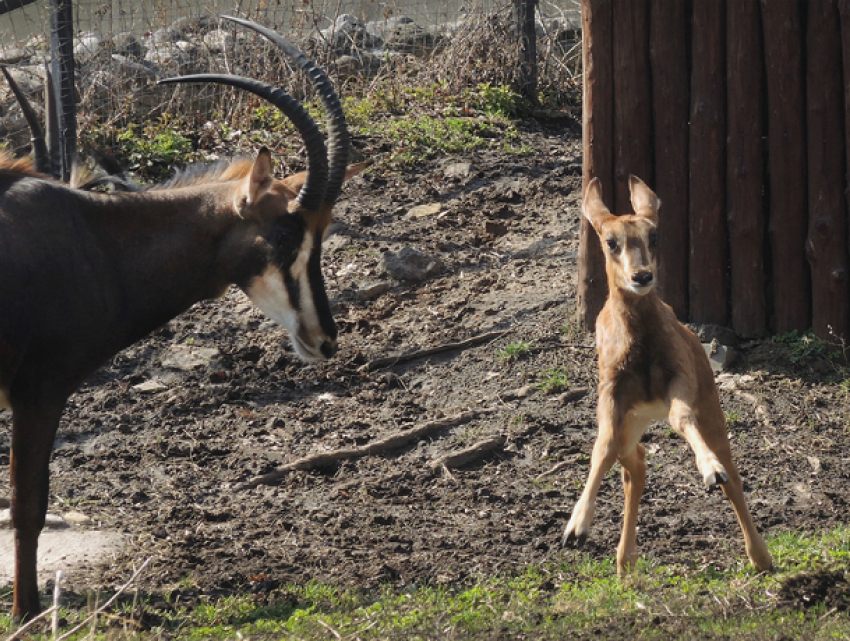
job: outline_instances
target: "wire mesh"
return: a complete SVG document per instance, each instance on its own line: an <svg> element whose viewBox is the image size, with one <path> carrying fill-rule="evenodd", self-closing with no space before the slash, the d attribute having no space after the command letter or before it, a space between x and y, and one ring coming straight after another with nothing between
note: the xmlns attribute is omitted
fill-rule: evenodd
<svg viewBox="0 0 850 641"><path fill-rule="evenodd" d="M277 31L305 50L346 94L368 93L378 79L401 83L444 82L455 88L483 83L511 84L517 66L517 45L510 0L80 0L74 3L74 51L79 129L119 127L176 114L203 122L213 118L236 122L257 107L257 99L234 90L213 85L157 85L155 80L190 72L236 73L276 84L300 99L309 93L308 84L288 67L280 53L255 33L218 17L224 13L254 20ZM0 16L0 64L7 65L37 109L43 109L44 64L49 60L49 0L39 0ZM578 0L554 0L538 4L538 60L541 90L558 93L576 82L580 57ZM0 87L0 134L14 150L21 149L30 139L19 110L7 88Z"/></svg>

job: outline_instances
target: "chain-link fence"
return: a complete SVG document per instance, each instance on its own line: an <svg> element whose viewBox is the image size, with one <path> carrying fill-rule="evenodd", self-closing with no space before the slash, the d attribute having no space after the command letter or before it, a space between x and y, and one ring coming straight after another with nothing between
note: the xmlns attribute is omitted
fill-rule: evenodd
<svg viewBox="0 0 850 641"><path fill-rule="evenodd" d="M156 86L157 78L200 72L235 73L274 83L300 98L308 91L303 79L288 68L279 53L254 33L218 17L223 13L248 18L269 26L300 46L326 70L344 95L368 94L378 83L390 81L402 84L445 82L450 90L483 83L517 85L519 45L512 0L258 0L136 0L81 0L73 2L76 96L78 127L122 127L168 113L236 121L257 103L247 94L217 86L180 85ZM42 109L46 62L51 58L49 0L4 0L7 5L18 7L0 16L0 64L6 65L38 110ZM539 1L536 13L539 90L557 101L559 92L570 93L577 83L580 61L578 0ZM19 110L7 87L0 88L0 133L14 150L21 151L29 137Z"/></svg>

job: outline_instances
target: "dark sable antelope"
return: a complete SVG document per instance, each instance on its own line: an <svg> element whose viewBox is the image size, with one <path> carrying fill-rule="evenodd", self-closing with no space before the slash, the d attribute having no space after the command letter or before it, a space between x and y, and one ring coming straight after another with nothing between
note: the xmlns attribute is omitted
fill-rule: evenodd
<svg viewBox="0 0 850 641"><path fill-rule="evenodd" d="M243 88L271 102L294 123L306 144L308 171L280 180L274 178L271 154L263 148L253 160L220 165L206 172L194 171L158 187L135 193L100 194L74 189L34 173L26 161L0 160L0 406L12 410L11 475L11 512L15 538L14 618L32 616L40 610L36 568L36 548L48 504L49 458L60 417L69 395L106 360L199 301L221 296L232 283L242 288L258 307L286 328L300 357L314 361L330 358L337 350L337 329L332 316L320 266L321 244L344 180L363 167L348 168L349 140L342 107L327 77L310 60L272 31L243 19L228 18L260 33L277 45L310 80L326 109L329 153L318 127L299 103L281 90L243 77L209 75L189 76L167 81L216 82Z"/></svg>
<svg viewBox="0 0 850 641"><path fill-rule="evenodd" d="M674 430L684 437L696 456L696 464L706 487L720 485L732 504L744 536L747 555L754 566L764 571L773 565L767 547L755 527L743 493L742 482L732 458L725 421L713 375L706 354L695 334L678 322L671 308L661 300L655 290L657 266L656 249L659 199L641 179L631 176L629 182L634 215L613 216L603 203L601 185L597 178L589 182L582 210L600 238L605 255L609 297L595 324L599 362L598 433L592 454L589 477L564 533L564 544L582 543L586 539L594 516L596 498L602 480L615 461L621 463L625 500L624 521L617 553L618 573L626 573L637 559L636 528L638 506L644 487L646 471L645 450L639 441L652 420L668 419Z"/></svg>

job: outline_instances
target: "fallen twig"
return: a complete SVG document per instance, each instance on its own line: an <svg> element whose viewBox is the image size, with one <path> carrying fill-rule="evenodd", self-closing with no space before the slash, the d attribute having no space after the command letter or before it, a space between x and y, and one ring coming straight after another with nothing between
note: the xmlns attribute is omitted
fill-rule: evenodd
<svg viewBox="0 0 850 641"><path fill-rule="evenodd" d="M112 604L135 580L142 572L148 564L154 557L148 557L124 585L120 587L118 591L108 600L94 612L83 621L72 629L56 639L56 641L61 641L67 638L85 626L90 621L96 617Z"/></svg>
<svg viewBox="0 0 850 641"><path fill-rule="evenodd" d="M457 342L447 343L433 347L393 356L379 358L362 365L359 369L360 372L367 372L378 368L418 359L439 353L456 350L469 348L499 338L505 334L510 330L501 330L487 333Z"/></svg>
<svg viewBox="0 0 850 641"><path fill-rule="evenodd" d="M459 467L465 465L482 457L493 450L504 445L506 439L505 435L499 435L476 443L471 446L459 451L444 456L437 459L431 463L431 469Z"/></svg>
<svg viewBox="0 0 850 641"><path fill-rule="evenodd" d="M542 479L555 474L572 465L576 462L574 458L568 460L562 461L551 468L543 472L536 476L534 480L538 481Z"/></svg>
<svg viewBox="0 0 850 641"><path fill-rule="evenodd" d="M37 622L53 614L54 611L58 609L56 605L51 607L39 614L39 615L28 621L10 636L5 641L14 641L18 639L23 639L24 637L20 635L27 630Z"/></svg>
<svg viewBox="0 0 850 641"><path fill-rule="evenodd" d="M495 411L492 407L488 409L472 410L455 415L427 422L404 431L395 433L362 446L323 452L307 456L280 467L273 471L236 486L237 491L274 483L290 472L298 470L306 470L327 467L332 464L345 460L367 456L398 448L436 431L468 422L483 414Z"/></svg>

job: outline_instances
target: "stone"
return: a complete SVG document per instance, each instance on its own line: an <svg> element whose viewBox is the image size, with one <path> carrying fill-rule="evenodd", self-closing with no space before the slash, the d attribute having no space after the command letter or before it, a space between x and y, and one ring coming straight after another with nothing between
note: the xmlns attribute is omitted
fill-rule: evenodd
<svg viewBox="0 0 850 641"><path fill-rule="evenodd" d="M724 345L715 339L709 343L703 343L703 347L709 360L713 372L716 374L725 370L733 363L736 357L736 353L733 347Z"/></svg>
<svg viewBox="0 0 850 641"><path fill-rule="evenodd" d="M414 219L427 218L438 214L444 209L441 203L432 203L428 204L415 206L406 213L407 218Z"/></svg>
<svg viewBox="0 0 850 641"><path fill-rule="evenodd" d="M389 281L380 281L362 286L358 291L358 298L362 301L374 300L391 289L392 285Z"/></svg>
<svg viewBox="0 0 850 641"><path fill-rule="evenodd" d="M77 511L70 511L62 515L64 519L69 525L86 525L91 523L91 518L85 514L81 512Z"/></svg>
<svg viewBox="0 0 850 641"><path fill-rule="evenodd" d="M209 367L211 363L219 354L219 349L212 347L201 347L189 345L174 345L169 350L169 354L162 360L162 366L169 369L174 369L182 371L190 371L194 369Z"/></svg>
<svg viewBox="0 0 850 641"><path fill-rule="evenodd" d="M132 386L131 390L141 393L156 393L168 389L167 386L156 380L149 380L142 383Z"/></svg>
<svg viewBox="0 0 850 641"><path fill-rule="evenodd" d="M387 251L382 258L382 264L385 270L394 278L401 281L420 282L425 280L442 272L444 267L439 258L428 255L408 247L404 247L397 253Z"/></svg>

